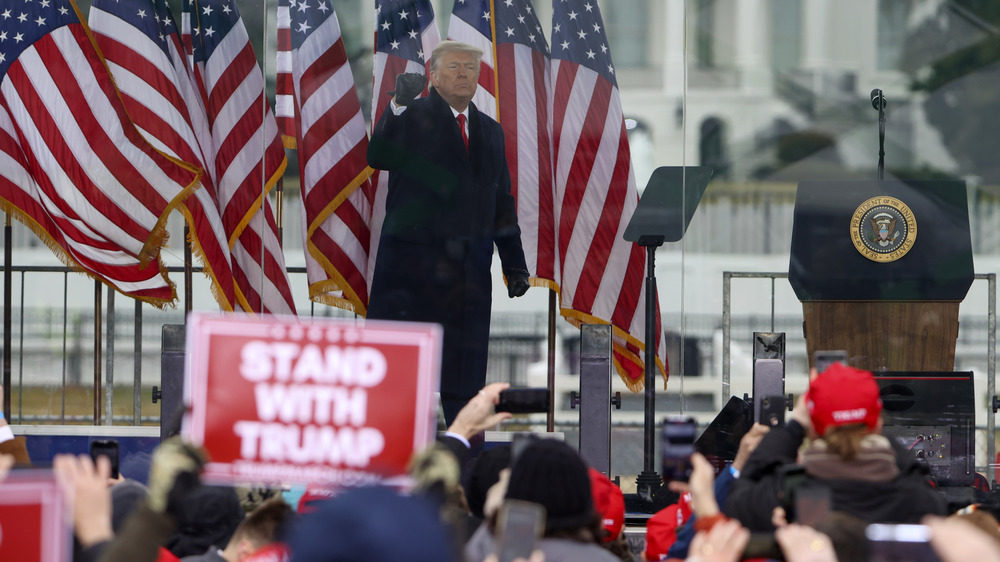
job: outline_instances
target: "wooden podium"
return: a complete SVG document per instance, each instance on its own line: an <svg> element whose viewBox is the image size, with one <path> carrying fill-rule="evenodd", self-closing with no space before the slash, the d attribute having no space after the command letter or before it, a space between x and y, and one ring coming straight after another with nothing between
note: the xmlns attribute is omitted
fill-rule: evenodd
<svg viewBox="0 0 1000 562"><path fill-rule="evenodd" d="M815 350L847 349L850 365L873 371L953 371L959 308L974 278L965 184L961 181L924 181L877 180L857 182L810 181L798 185L793 223L789 281L803 306L805 336L810 364Z"/></svg>

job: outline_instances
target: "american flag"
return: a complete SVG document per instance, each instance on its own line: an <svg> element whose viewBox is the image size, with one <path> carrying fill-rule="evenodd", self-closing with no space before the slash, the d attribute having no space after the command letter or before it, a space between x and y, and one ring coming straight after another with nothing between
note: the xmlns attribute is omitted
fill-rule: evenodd
<svg viewBox="0 0 1000 562"><path fill-rule="evenodd" d="M0 7L0 198L5 208L29 226L66 262L75 265L126 295L160 306L174 302L175 292L159 259L168 213L198 181L198 170L167 158L150 147L131 123L117 94L112 79L80 19L79 10L71 0L6 0Z"/></svg>
<svg viewBox="0 0 1000 562"><path fill-rule="evenodd" d="M89 14L89 23L119 89L125 107L135 124L157 148L177 158L204 169L206 161L199 140L209 143L210 137L204 107L194 87L181 44L178 26L164 0L93 0ZM202 187L192 194L181 209L189 224L193 253L200 258L205 272L212 284L212 292L223 310L233 311L236 301L229 246L218 209L216 189L210 173L201 177Z"/></svg>
<svg viewBox="0 0 1000 562"><path fill-rule="evenodd" d="M238 299L246 311L279 314L295 314L294 306L269 193L280 179L286 166L286 159L274 116L264 96L264 79L234 0L187 0L183 3L182 30L198 87L206 106L212 141L209 167L214 169L222 222L228 236Z"/></svg>
<svg viewBox="0 0 1000 562"><path fill-rule="evenodd" d="M364 119L335 11L323 1L291 0L288 20L291 36L289 61L293 88L293 125L298 134L297 145L302 195L303 232L310 296L313 300L353 310L363 316L367 311L368 297L367 272L370 237L369 224L374 193L369 179L372 172L366 161L368 142Z"/></svg>
<svg viewBox="0 0 1000 562"><path fill-rule="evenodd" d="M426 74L431 52L440 41L440 33L436 24L430 0L375 0L375 50L373 70L372 115L372 128L376 125L389 104L391 97L388 93L394 91L396 76L401 73L417 73ZM370 249L367 278L370 284L376 258L381 228L385 214L385 201L388 183L388 172L376 170L371 179L376 188L370 225L372 237Z"/></svg>
<svg viewBox="0 0 1000 562"><path fill-rule="evenodd" d="M554 223L549 94L551 89L549 48L530 0L499 0L494 3L495 11L491 16L490 0L456 0L449 27L449 38L475 45L484 51L477 93L473 100L479 110L498 120L505 131L506 155L512 182L512 192L516 199L518 218L526 261L533 284L558 289ZM496 33L495 47L492 40L494 28Z"/></svg>
<svg viewBox="0 0 1000 562"><path fill-rule="evenodd" d="M638 390L643 386L643 362L645 310L644 281L646 266L643 248L623 239L622 235L638 203L619 90L597 0L570 3L565 0L554 0L552 34L553 122L556 223L558 227L558 249L561 262L561 302L563 315L575 322L609 322L613 325L615 362L621 377L631 389ZM666 378L666 348L657 305L656 332L656 354L658 366Z"/></svg>

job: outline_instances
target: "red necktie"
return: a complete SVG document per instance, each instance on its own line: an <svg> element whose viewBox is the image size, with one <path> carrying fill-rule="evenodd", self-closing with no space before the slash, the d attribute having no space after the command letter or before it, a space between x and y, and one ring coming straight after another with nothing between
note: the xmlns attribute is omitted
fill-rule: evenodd
<svg viewBox="0 0 1000 562"><path fill-rule="evenodd" d="M465 127L466 120L466 116L460 113L456 117L467 152L469 148L469 142Z"/></svg>

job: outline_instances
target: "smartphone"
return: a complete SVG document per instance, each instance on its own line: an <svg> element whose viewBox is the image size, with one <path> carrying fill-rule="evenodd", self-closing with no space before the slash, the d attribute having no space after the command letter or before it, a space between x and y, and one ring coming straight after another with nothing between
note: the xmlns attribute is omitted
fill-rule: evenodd
<svg viewBox="0 0 1000 562"><path fill-rule="evenodd" d="M781 505L785 512L787 521L792 522L797 521L796 504L796 491L807 484L807 477L804 466L796 463L797 464L787 464L779 466L777 470L777 477L780 484L780 497Z"/></svg>
<svg viewBox="0 0 1000 562"><path fill-rule="evenodd" d="M495 408L496 412L509 412L513 414L532 413L545 413L549 412L550 399L550 392L548 388L509 388L500 392L499 397L499 401Z"/></svg>
<svg viewBox="0 0 1000 562"><path fill-rule="evenodd" d="M939 558L929 543L930 533L928 526L915 524L869 524L866 529L866 536L869 541L870 562L940 562Z"/></svg>
<svg viewBox="0 0 1000 562"><path fill-rule="evenodd" d="M671 416L664 421L662 435L662 472L664 482L675 481L687 482L691 474L692 468L690 457L695 450L695 444L696 423L693 417L677 417Z"/></svg>
<svg viewBox="0 0 1000 562"><path fill-rule="evenodd" d="M544 530L545 520L545 511L542 505L535 503L518 500L509 499L504 501L498 514L496 533L498 539L496 551L498 562L511 562L518 558L528 559L534 549Z"/></svg>
<svg viewBox="0 0 1000 562"><path fill-rule="evenodd" d="M511 468L515 465L522 452L531 444L542 438L535 434L530 432L519 432L512 435L511 446L511 453L509 465Z"/></svg>
<svg viewBox="0 0 1000 562"><path fill-rule="evenodd" d="M825 485L805 483L797 487L794 492L794 502L795 508L793 518L788 521L810 526L814 526L826 517L831 512L831 489Z"/></svg>
<svg viewBox="0 0 1000 562"><path fill-rule="evenodd" d="M771 428L783 426L785 421L786 399L784 395L765 396L761 401L761 410L758 416L758 422Z"/></svg>
<svg viewBox="0 0 1000 562"><path fill-rule="evenodd" d="M838 362L848 366L848 356L846 350L818 350L814 352L814 359L813 364L818 373L823 373L831 364Z"/></svg>
<svg viewBox="0 0 1000 562"><path fill-rule="evenodd" d="M95 462L99 456L105 456L109 458L111 465L111 478L119 478L119 448L117 440L93 440L90 446L90 453L92 458Z"/></svg>

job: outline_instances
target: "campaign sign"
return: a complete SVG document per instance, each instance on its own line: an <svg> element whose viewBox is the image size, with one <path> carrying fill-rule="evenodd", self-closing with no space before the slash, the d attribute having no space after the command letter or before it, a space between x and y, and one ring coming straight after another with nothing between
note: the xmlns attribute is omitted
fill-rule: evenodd
<svg viewBox="0 0 1000 562"><path fill-rule="evenodd" d="M0 484L0 560L26 562L61 562L69 559L71 530L64 516L64 497L51 472L33 471L20 472L16 471Z"/></svg>
<svg viewBox="0 0 1000 562"><path fill-rule="evenodd" d="M430 324L367 321L362 328L356 321L265 316L257 317L192 313L187 322L184 435L206 448L210 458L204 473L205 479L220 482L271 482L315 484L338 487L372 483L406 474L406 466L413 452L427 446L434 437L441 340L441 327Z"/></svg>

